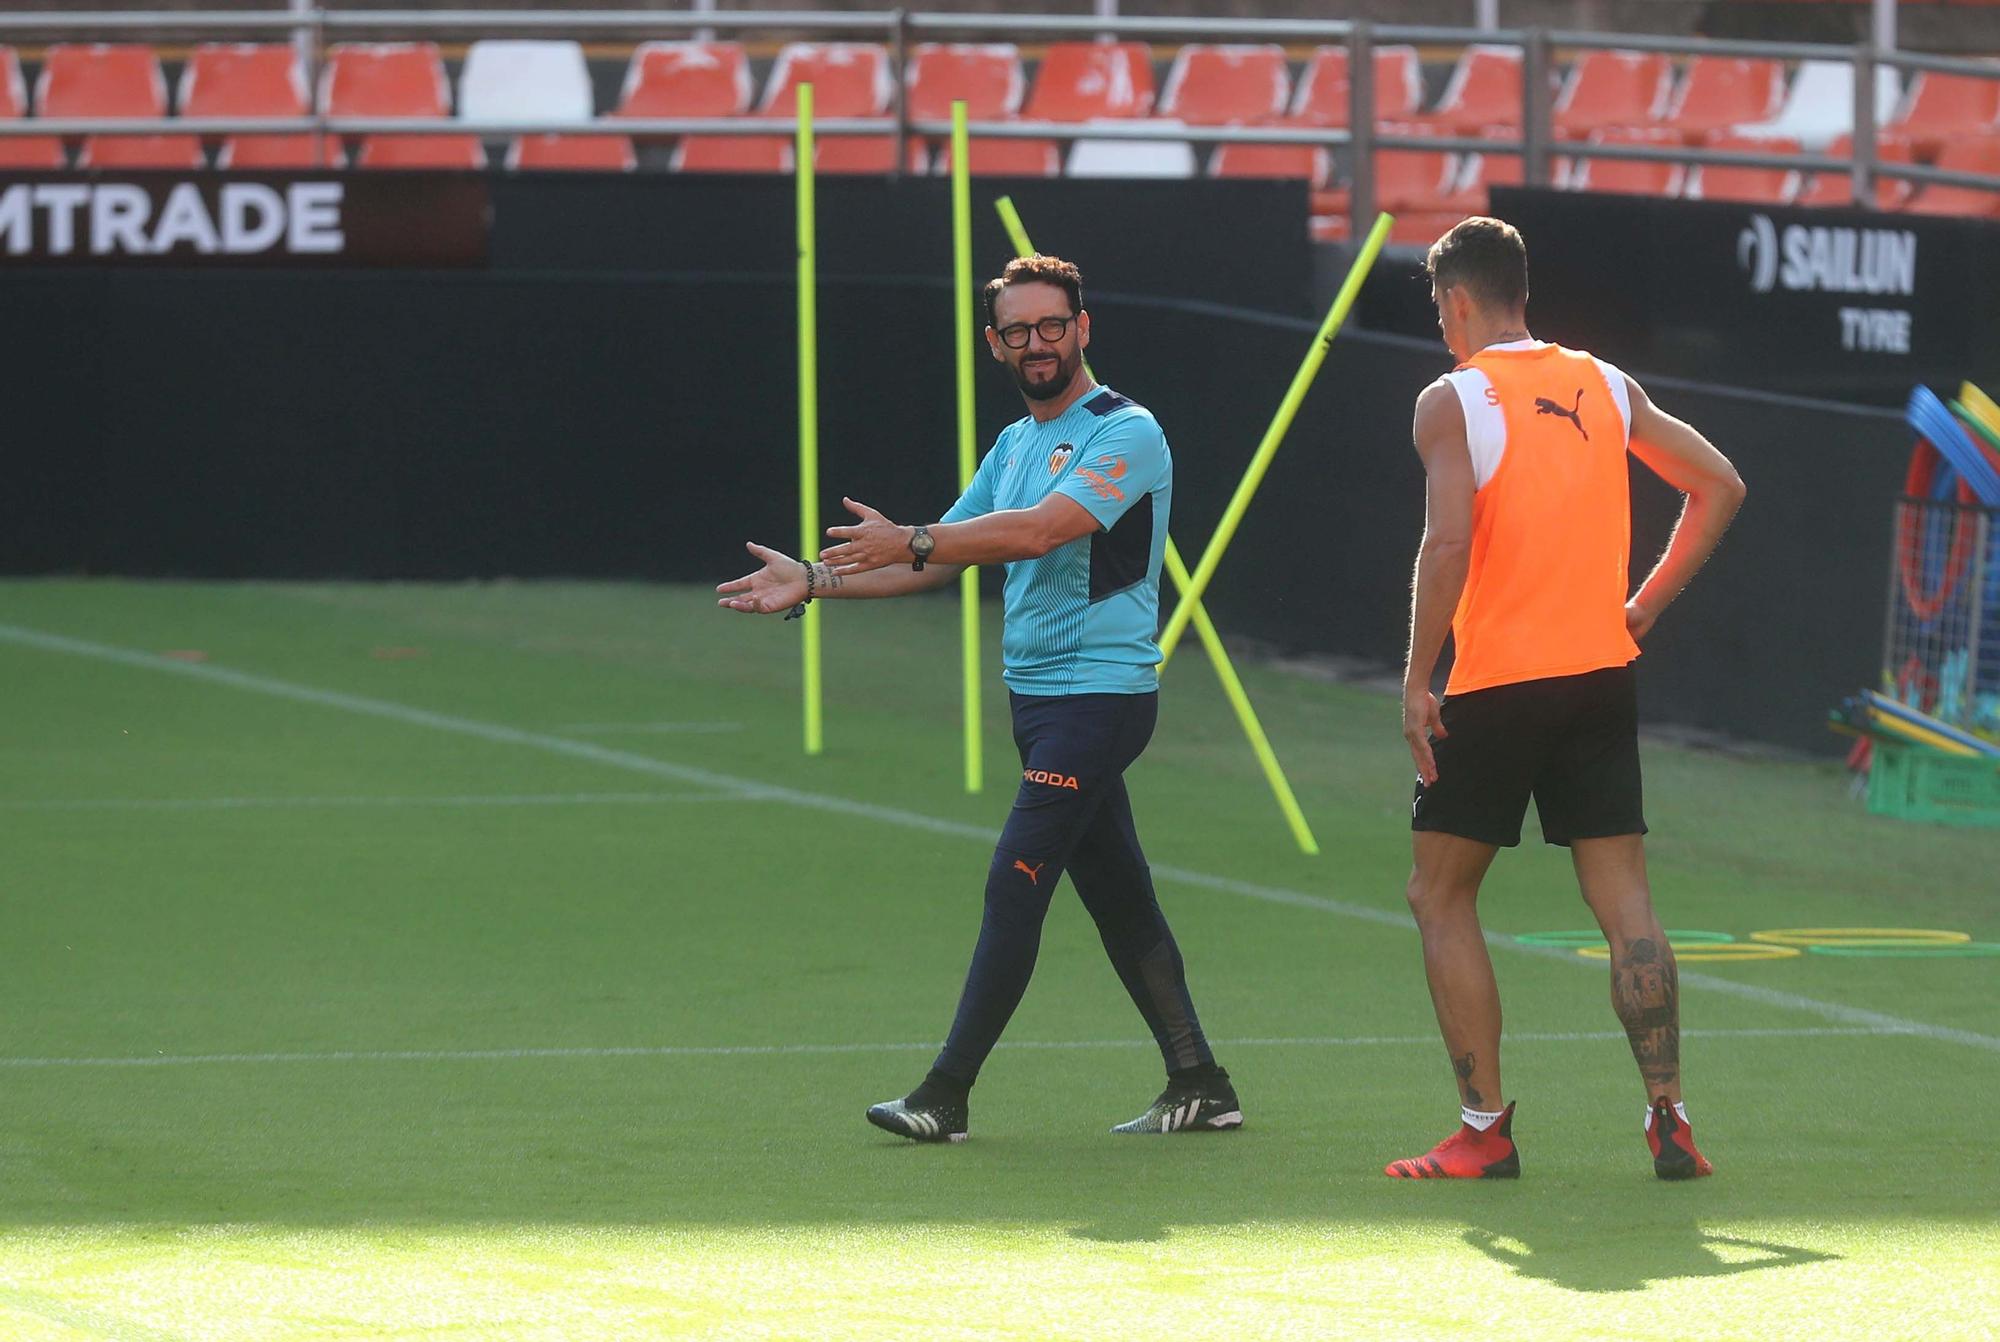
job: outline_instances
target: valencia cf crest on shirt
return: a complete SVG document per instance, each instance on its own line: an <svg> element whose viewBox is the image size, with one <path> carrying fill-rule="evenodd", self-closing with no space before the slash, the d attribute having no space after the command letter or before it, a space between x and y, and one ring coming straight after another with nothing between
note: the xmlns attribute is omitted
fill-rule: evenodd
<svg viewBox="0 0 2000 1342"><path fill-rule="evenodd" d="M1048 469L1051 476L1060 475L1068 463L1074 451L1074 446L1069 443L1063 443L1056 447L1051 453L1048 464Z"/></svg>

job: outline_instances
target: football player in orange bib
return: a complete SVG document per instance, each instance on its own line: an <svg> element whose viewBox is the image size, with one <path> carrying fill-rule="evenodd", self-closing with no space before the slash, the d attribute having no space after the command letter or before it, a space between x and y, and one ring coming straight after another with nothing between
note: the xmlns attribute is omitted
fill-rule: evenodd
<svg viewBox="0 0 2000 1342"><path fill-rule="evenodd" d="M1694 1143L1681 1093L1677 966L1652 906L1646 869L1634 669L1640 641L1712 553L1745 495L1733 465L1695 429L1656 407L1631 377L1590 354L1535 340L1526 328L1527 260L1520 232L1496 218L1462 220L1430 248L1426 264L1445 341L1460 364L1418 396L1412 434L1427 475L1427 523L1416 571L1402 726L1417 770L1409 901L1422 935L1426 976L1462 1100L1459 1129L1425 1154L1392 1161L1384 1172L1399 1178L1517 1177L1520 1167L1500 1065L1501 1005L1475 902L1498 848L1515 846L1532 796L1546 842L1569 847L1581 894L1609 942L1612 1005L1629 1039L1645 1088L1645 1132L1658 1177L1677 1180L1712 1173ZM1628 452L1685 495L1684 510L1664 556L1631 594ZM1456 653L1442 706L1429 688L1448 631Z"/></svg>

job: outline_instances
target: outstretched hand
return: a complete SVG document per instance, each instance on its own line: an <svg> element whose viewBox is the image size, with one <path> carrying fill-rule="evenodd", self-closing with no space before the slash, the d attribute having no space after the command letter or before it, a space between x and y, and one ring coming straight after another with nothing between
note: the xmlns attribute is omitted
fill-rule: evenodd
<svg viewBox="0 0 2000 1342"><path fill-rule="evenodd" d="M805 598L807 590L804 565L782 553L752 542L746 544L747 551L762 562L762 568L740 578L718 585L720 607L746 613L778 613L788 611Z"/></svg>
<svg viewBox="0 0 2000 1342"><path fill-rule="evenodd" d="M844 497L842 503L861 520L858 524L827 528L827 536L841 542L822 551L820 558L837 576L850 576L914 560L910 545L915 528L896 525L874 508Z"/></svg>

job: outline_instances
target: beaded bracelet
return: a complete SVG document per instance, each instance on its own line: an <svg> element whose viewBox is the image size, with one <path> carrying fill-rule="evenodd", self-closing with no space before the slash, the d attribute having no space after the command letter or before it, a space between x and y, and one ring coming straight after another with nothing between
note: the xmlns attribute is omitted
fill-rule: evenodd
<svg viewBox="0 0 2000 1342"><path fill-rule="evenodd" d="M817 565L811 562L805 562L805 571L807 591L804 600L796 604L784 618L788 621L803 617L807 607L815 598L816 581L815 574Z"/></svg>

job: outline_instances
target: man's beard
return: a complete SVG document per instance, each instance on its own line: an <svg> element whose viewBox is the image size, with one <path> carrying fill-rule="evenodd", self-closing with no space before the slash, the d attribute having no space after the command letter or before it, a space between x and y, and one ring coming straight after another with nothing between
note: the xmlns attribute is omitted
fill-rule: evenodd
<svg viewBox="0 0 2000 1342"><path fill-rule="evenodd" d="M1031 380L1024 364L1016 364L1013 369L1018 388L1024 396L1032 400L1043 401L1054 399L1065 392L1073 380L1081 361L1080 349L1073 356L1057 355L1055 375L1045 382Z"/></svg>

